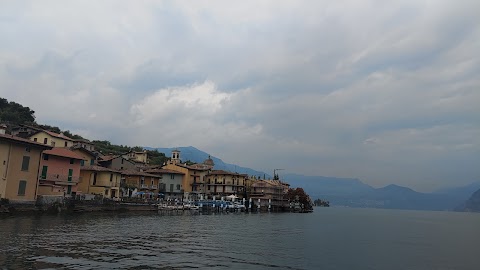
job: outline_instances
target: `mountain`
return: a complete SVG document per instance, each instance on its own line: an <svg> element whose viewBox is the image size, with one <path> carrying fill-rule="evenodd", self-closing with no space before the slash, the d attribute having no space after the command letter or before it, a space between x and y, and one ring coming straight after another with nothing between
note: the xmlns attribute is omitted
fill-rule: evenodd
<svg viewBox="0 0 480 270"><path fill-rule="evenodd" d="M364 207L375 208L403 209L420 210L453 210L455 207L468 198L468 195L464 195L466 190L472 189L469 187L460 187L449 190L445 189L440 193L423 193L415 191L409 188L396 185L390 185L380 188L374 188L364 183L357 179L314 176L305 176L294 174L285 175L288 182L293 186L301 187L309 194L312 199L317 199L328 200L332 206Z"/></svg>
<svg viewBox="0 0 480 270"><path fill-rule="evenodd" d="M480 212L480 189L479 189L473 193L467 201L462 204L458 207L455 209L458 211L476 212Z"/></svg>
<svg viewBox="0 0 480 270"><path fill-rule="evenodd" d="M189 160L193 162L200 163L204 162L209 156L209 154L192 146L187 147L165 148L158 148L144 147L145 149L150 150L156 150L159 152L165 153L166 157L171 157L171 151L177 149L175 150L180 150L180 156L182 161L186 161ZM234 172L251 175L252 176L259 176L263 177L265 175L268 179L269 175L263 172L240 166L233 164L226 163L222 160L216 157L212 156L211 157L215 164L214 169L220 170L224 170Z"/></svg>

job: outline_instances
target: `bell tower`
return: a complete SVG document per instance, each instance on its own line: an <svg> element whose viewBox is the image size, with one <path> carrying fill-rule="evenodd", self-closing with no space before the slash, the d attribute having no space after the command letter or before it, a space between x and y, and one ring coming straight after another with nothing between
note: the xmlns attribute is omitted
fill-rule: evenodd
<svg viewBox="0 0 480 270"><path fill-rule="evenodd" d="M171 156L171 161L173 164L177 164L180 163L180 153L181 151L177 149L173 150L172 149Z"/></svg>

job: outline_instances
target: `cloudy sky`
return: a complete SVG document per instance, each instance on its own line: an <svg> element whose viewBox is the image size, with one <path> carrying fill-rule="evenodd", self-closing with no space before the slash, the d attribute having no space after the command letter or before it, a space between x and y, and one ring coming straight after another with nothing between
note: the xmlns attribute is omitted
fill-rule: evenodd
<svg viewBox="0 0 480 270"><path fill-rule="evenodd" d="M0 96L30 107L36 111L37 122L58 126L91 139L105 139L118 144L158 147L194 146L228 162L266 171L284 167L288 173L358 178L376 187L395 182L425 192L440 187L461 185L480 180L480 15L480 0L383 1L377 0L351 1L78 1L2 1L0 12Z"/></svg>

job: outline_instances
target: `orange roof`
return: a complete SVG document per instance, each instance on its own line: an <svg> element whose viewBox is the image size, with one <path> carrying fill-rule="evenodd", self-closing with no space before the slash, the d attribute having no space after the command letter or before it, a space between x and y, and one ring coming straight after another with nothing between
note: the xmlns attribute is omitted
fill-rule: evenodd
<svg viewBox="0 0 480 270"><path fill-rule="evenodd" d="M122 174L132 176L143 176L159 178L161 177L159 175L151 174L147 172L142 172L134 170L124 170L123 169Z"/></svg>
<svg viewBox="0 0 480 270"><path fill-rule="evenodd" d="M35 147L39 147L45 149L52 149L52 147L47 145L31 141L27 139L22 138L17 136L6 134L0 134L0 139L10 141L21 144L25 144L29 146Z"/></svg>
<svg viewBox="0 0 480 270"><path fill-rule="evenodd" d="M81 171L94 171L107 172L122 173L119 171L115 170L100 166L94 165L90 165L92 166L85 166L80 168Z"/></svg>
<svg viewBox="0 0 480 270"><path fill-rule="evenodd" d="M178 171L166 169L149 169L151 170L146 170L145 172L153 174L177 174L184 175L184 173Z"/></svg>
<svg viewBox="0 0 480 270"><path fill-rule="evenodd" d="M70 158L82 160L84 158L67 148L58 147L52 148L54 149L44 151L45 154Z"/></svg>

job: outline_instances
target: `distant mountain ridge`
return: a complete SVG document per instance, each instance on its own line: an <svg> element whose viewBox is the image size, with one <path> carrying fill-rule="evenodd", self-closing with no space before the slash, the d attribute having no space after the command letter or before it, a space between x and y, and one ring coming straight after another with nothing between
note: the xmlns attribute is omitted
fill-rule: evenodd
<svg viewBox="0 0 480 270"><path fill-rule="evenodd" d="M375 188L355 178L345 178L318 176L306 176L298 174L282 174L279 176L293 187L301 187L309 194L312 199L318 198L330 201L332 206L364 207L375 208L403 209L418 210L453 210L460 205L464 205L466 200L470 197L473 192L480 188L480 181L461 187L444 188L431 193L424 193L418 192L407 187L391 184L381 188ZM171 151L177 149L181 151L181 161L189 160L195 162L200 163L207 159L209 154L192 146L187 147L167 148L158 148L144 147L150 150L157 150L171 157ZM232 164L226 163L217 157L211 156L215 164L215 169L224 170L257 176L270 178L272 177L264 172Z"/></svg>

